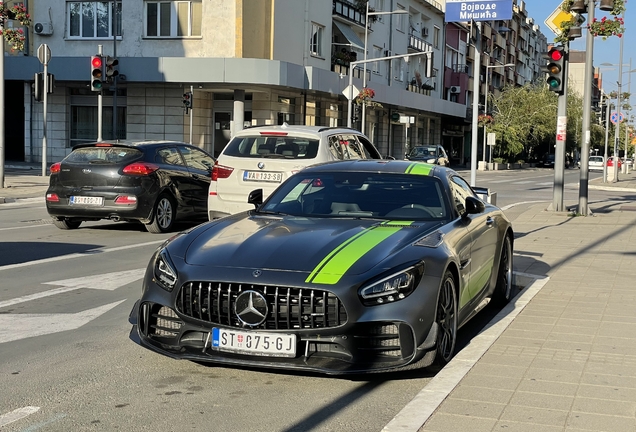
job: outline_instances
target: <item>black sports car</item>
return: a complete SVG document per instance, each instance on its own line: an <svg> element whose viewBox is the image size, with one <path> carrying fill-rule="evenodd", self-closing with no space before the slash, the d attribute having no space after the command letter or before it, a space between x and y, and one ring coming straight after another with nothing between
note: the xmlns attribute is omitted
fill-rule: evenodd
<svg viewBox="0 0 636 432"><path fill-rule="evenodd" d="M513 235L510 222L499 208L481 201L467 182L451 169L423 163L391 160L361 160L329 163L306 168L285 181L264 203L259 189L251 193L249 200L257 209L213 221L177 235L162 245L151 258L143 283L142 296L130 313L131 339L145 347L173 358L225 364L313 371L331 374L375 372L426 367L436 360L443 365L454 355L457 332L489 298L505 304L511 295Z"/></svg>
<svg viewBox="0 0 636 432"><path fill-rule="evenodd" d="M151 233L169 232L177 219L196 220L207 220L207 197L214 160L212 156L197 147L180 142L158 141L113 141L77 145L65 159L51 166L50 184L46 194L47 209L57 227L61 229L77 229L83 221L106 219L117 221L141 221Z"/></svg>

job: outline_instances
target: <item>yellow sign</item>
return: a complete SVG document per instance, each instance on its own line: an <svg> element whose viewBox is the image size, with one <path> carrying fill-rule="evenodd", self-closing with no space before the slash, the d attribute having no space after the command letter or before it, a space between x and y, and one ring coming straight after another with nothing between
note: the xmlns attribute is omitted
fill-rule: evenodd
<svg viewBox="0 0 636 432"><path fill-rule="evenodd" d="M558 36L561 34L561 22L568 22L573 20L579 15L574 13L561 10L560 4L545 21L546 26L554 33Z"/></svg>

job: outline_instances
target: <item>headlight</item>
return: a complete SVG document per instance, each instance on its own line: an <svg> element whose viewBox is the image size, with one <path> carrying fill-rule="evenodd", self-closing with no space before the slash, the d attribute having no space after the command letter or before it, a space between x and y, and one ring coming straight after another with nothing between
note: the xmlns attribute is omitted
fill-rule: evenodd
<svg viewBox="0 0 636 432"><path fill-rule="evenodd" d="M367 306L377 305L401 300L410 295L419 282L423 272L423 263L392 275L371 284L367 285L360 289L359 294L362 299L363 304Z"/></svg>
<svg viewBox="0 0 636 432"><path fill-rule="evenodd" d="M156 256L154 266L154 277L157 284L168 291L172 291L177 282L178 275L174 265L172 262L166 249L162 249Z"/></svg>

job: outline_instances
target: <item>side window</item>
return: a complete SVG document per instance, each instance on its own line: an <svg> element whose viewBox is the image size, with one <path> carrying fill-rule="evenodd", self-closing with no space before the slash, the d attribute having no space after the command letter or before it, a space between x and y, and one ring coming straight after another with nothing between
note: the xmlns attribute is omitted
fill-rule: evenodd
<svg viewBox="0 0 636 432"><path fill-rule="evenodd" d="M367 139L363 136L357 136L358 140L363 148L367 159L380 159L382 158L380 154L373 144Z"/></svg>
<svg viewBox="0 0 636 432"><path fill-rule="evenodd" d="M179 152L176 147L166 147L158 150L155 157L155 162L171 165L185 166L183 160Z"/></svg>
<svg viewBox="0 0 636 432"><path fill-rule="evenodd" d="M368 159L370 158L366 151L364 147L356 138L356 136L350 136L352 137L347 137L346 142L346 148L348 152L350 159Z"/></svg>
<svg viewBox="0 0 636 432"><path fill-rule="evenodd" d="M330 152L335 159L338 160L342 160L345 158L344 156L342 147L340 143L340 137L338 136L330 136L329 139L329 148Z"/></svg>
<svg viewBox="0 0 636 432"><path fill-rule="evenodd" d="M183 156L188 167L202 171L211 171L214 165L214 159L208 155L204 152L194 147L180 146L180 150Z"/></svg>
<svg viewBox="0 0 636 432"><path fill-rule="evenodd" d="M452 176L450 184L453 194L453 198L454 204L457 210L461 214L463 214L465 210L465 201L467 197L471 196L476 197L471 187L462 178L457 176Z"/></svg>

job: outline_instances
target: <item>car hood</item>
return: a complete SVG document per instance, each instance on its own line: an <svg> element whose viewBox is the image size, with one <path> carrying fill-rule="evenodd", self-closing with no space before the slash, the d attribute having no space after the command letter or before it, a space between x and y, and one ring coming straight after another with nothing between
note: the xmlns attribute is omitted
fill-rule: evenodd
<svg viewBox="0 0 636 432"><path fill-rule="evenodd" d="M336 218L270 217L247 215L239 218L233 217L223 219L202 232L188 245L184 258L188 264L198 266L245 268L315 273L359 274L364 273L388 257L439 225L439 222L386 221Z"/></svg>

